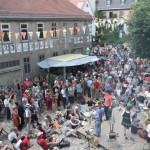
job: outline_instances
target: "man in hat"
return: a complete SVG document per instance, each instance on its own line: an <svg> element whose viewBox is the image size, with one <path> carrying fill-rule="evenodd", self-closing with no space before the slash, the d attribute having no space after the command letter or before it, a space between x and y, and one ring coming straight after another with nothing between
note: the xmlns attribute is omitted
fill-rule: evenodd
<svg viewBox="0 0 150 150"><path fill-rule="evenodd" d="M27 103L26 105L25 114L27 127L27 132L29 133L30 132L31 122L31 113L30 109L31 105Z"/></svg>

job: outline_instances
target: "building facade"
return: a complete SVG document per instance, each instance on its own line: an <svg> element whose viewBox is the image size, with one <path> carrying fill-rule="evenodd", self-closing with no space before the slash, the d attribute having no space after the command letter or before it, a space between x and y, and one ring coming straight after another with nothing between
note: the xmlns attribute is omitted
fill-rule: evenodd
<svg viewBox="0 0 150 150"><path fill-rule="evenodd" d="M91 35L91 31L88 27L92 19L90 15L76 8L76 7L65 0L59 1L47 0L39 1L41 0L31 1L30 6L27 0L23 2L19 0L12 0L2 5L3 9L0 13L0 27L1 31L0 38L1 36L0 45L0 85L6 85L11 83L15 83L16 80L22 81L26 78L32 79L33 77L45 74L45 71L37 66L37 63L49 57L71 53L85 53L86 48L91 44L92 39ZM39 11L39 6L41 7ZM64 5L61 4L64 2ZM57 6L56 8L53 6Z"/></svg>
<svg viewBox="0 0 150 150"><path fill-rule="evenodd" d="M132 4L139 1L140 0L97 0L97 6L96 6L98 10L102 11L103 15L103 19L107 19L106 20L108 19L117 18L119 21L124 22L124 19L127 18L130 11L130 8ZM124 24L124 31L127 32L126 24Z"/></svg>
<svg viewBox="0 0 150 150"><path fill-rule="evenodd" d="M96 28L95 24L95 20L94 17L95 19L94 15L95 16L94 12L95 14L96 4L95 0L67 0L70 2L80 9L88 13L93 17L92 26L92 35L95 36Z"/></svg>

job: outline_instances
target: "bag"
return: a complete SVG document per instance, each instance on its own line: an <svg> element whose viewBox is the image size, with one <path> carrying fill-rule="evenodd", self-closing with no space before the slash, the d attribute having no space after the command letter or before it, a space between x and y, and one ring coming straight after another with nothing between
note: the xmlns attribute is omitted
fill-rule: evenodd
<svg viewBox="0 0 150 150"><path fill-rule="evenodd" d="M60 148L67 147L71 146L70 145L70 142L65 140L61 140L59 144Z"/></svg>

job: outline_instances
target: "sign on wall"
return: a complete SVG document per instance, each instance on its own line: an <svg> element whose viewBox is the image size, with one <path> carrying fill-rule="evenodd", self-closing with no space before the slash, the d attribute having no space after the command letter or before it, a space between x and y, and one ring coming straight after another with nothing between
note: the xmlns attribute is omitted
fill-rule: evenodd
<svg viewBox="0 0 150 150"><path fill-rule="evenodd" d="M15 44L10 44L10 51L11 53L15 53Z"/></svg>
<svg viewBox="0 0 150 150"><path fill-rule="evenodd" d="M53 48L53 40L50 40L50 48Z"/></svg>
<svg viewBox="0 0 150 150"><path fill-rule="evenodd" d="M45 40L45 49L49 48L48 42L49 41Z"/></svg>
<svg viewBox="0 0 150 150"><path fill-rule="evenodd" d="M40 49L44 49L44 45L43 41L40 41Z"/></svg>
<svg viewBox="0 0 150 150"><path fill-rule="evenodd" d="M28 43L23 43L23 50L24 52L28 51Z"/></svg>
<svg viewBox="0 0 150 150"><path fill-rule="evenodd" d="M7 44L5 45L3 45L3 50L4 54L9 54L9 45Z"/></svg>
<svg viewBox="0 0 150 150"><path fill-rule="evenodd" d="M35 50L38 50L39 48L39 42L35 42Z"/></svg>
<svg viewBox="0 0 150 150"><path fill-rule="evenodd" d="M17 43L16 46L16 51L18 52L22 52L22 48L21 43Z"/></svg>
<svg viewBox="0 0 150 150"><path fill-rule="evenodd" d="M0 45L0 55L2 55L2 45Z"/></svg>
<svg viewBox="0 0 150 150"><path fill-rule="evenodd" d="M29 44L30 51L33 51L34 49L34 44L35 43L31 42Z"/></svg>

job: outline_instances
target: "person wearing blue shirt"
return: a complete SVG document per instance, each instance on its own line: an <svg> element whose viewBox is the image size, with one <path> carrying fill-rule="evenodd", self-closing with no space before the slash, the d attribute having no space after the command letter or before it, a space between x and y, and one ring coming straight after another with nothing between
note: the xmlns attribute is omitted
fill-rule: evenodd
<svg viewBox="0 0 150 150"><path fill-rule="evenodd" d="M96 136L99 137L101 136L101 129L102 117L104 114L104 110L101 105L101 103L99 103L95 105L96 109L95 114L95 126Z"/></svg>

